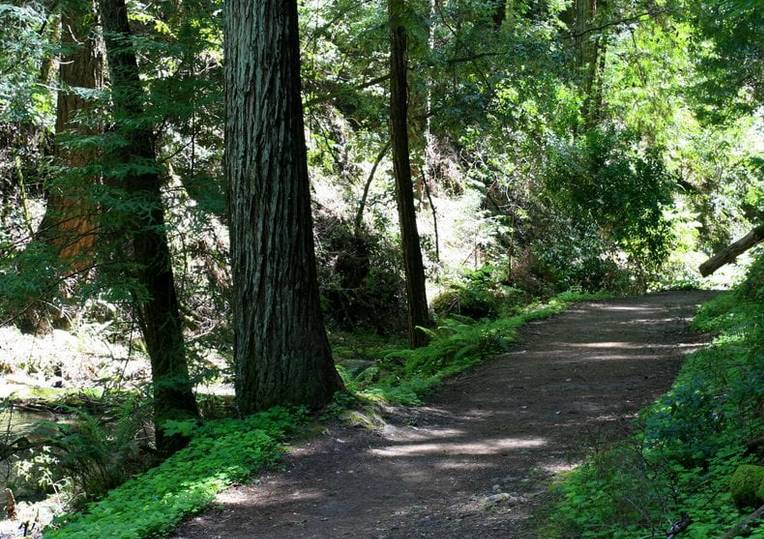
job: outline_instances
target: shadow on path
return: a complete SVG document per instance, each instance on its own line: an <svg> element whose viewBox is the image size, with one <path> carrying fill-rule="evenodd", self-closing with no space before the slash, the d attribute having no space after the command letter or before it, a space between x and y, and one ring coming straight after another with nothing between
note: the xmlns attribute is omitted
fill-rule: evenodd
<svg viewBox="0 0 764 539"><path fill-rule="evenodd" d="M625 436L637 411L670 387L684 356L702 344L702 337L691 333L687 325L698 304L711 298L711 292L684 291L577 305L555 318L530 323L520 331L520 340L513 350L443 384L425 407L396 410L385 429L379 432L335 426L326 434L293 450L286 459L286 470L261 475L252 485L233 488L220 495L215 507L185 523L176 534L177 538L402 538L425 537L450 538L534 538L528 518L554 474L571 468L591 448Z"/></svg>

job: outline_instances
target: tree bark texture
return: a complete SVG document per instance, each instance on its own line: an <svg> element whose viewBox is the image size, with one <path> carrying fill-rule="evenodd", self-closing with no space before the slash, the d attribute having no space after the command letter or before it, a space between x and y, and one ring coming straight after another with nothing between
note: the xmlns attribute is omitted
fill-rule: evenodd
<svg viewBox="0 0 764 539"><path fill-rule="evenodd" d="M95 229L96 209L92 201L91 188L99 179L82 170L97 160L97 152L94 146L74 148L67 145L66 137L91 136L99 133L99 128L85 115L95 110L94 96L83 96L83 90L95 90L103 87L103 58L96 31L96 8L91 1L61 3L61 46L63 51L59 71L59 87L57 99L56 132L59 139L56 149L57 159L62 168L64 177L49 190L46 212L38 231L38 237L53 247L60 260L70 266L76 272L85 269L92 261L96 237Z"/></svg>
<svg viewBox="0 0 764 539"><path fill-rule="evenodd" d="M164 208L161 196L161 181L156 161L153 132L134 120L144 117L143 92L124 0L100 0L101 10L117 127L125 142L112 156L117 166L130 165L126 176L109 178L110 182L123 188L132 205L141 207L124 216L133 259L138 268L135 276L146 294L136 294L135 307L151 361L157 446L162 453L170 453L183 446L185 440L179 436L168 437L163 434L162 423L169 419L195 418L199 414L189 377L180 314L165 227Z"/></svg>
<svg viewBox="0 0 764 539"><path fill-rule="evenodd" d="M388 0L391 48L390 57L391 80L390 85L390 117L392 150L397 200L407 291L409 339L412 347L418 347L427 343L427 335L418 328L431 325L426 294L425 277L418 231L417 227L409 149L408 129L407 32L405 25L405 0Z"/></svg>
<svg viewBox="0 0 764 539"><path fill-rule="evenodd" d="M342 385L334 366L321 312L315 258L310 194L301 92L297 0L227 0L225 11L225 76L226 96L225 167L228 189L233 285L234 348L237 402L241 415L279 404L307 405L312 408L322 407Z"/></svg>

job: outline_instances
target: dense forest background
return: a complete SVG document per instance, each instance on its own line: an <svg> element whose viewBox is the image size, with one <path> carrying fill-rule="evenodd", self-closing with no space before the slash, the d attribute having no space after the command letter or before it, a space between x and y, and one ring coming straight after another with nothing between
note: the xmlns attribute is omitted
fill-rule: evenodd
<svg viewBox="0 0 764 539"><path fill-rule="evenodd" d="M443 354L457 362L487 352L468 340L479 324L523 314L528 305L566 292L636 294L673 288L726 288L738 282L748 257L703 279L696 269L703 261L761 223L763 208L764 7L757 0L389 0L306 0L299 3L299 77L292 71L278 91L303 99L270 103L271 117L300 117L307 147L288 134L261 166L275 176L301 177L304 151L310 185L273 200L310 200L310 206L265 220L243 201L253 192L232 157L258 149L234 91L247 85L246 62L228 37L224 63L224 32L263 45L223 15L231 7L214 0L11 1L0 4L0 350L0 418L10 417L0 452L6 483L22 499L66 492L51 512L80 506L187 444L191 419L227 417L283 404L327 404L336 388L384 387L374 394L400 403L418 400L417 389L396 390L390 380L441 373ZM313 321L289 327L288 315L270 353L304 354L289 341L311 342L310 354L337 363L341 381L327 362L284 374L302 389L320 372L323 386L302 392L273 390L233 354L256 356L274 334L259 333L251 351L244 339L250 297L247 277L237 273L250 255L233 240L269 246L293 233L297 245L315 245L315 277L310 254L297 258L265 249L278 263L262 272L269 283L318 283L318 297L306 292L291 320ZM25 413L39 421L28 435ZM296 49L273 56L288 63ZM445 334L463 339L443 346Z"/></svg>

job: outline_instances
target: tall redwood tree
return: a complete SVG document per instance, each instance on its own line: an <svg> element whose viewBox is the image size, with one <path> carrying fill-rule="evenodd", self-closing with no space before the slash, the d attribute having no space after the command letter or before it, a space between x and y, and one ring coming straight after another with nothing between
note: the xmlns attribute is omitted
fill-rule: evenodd
<svg viewBox="0 0 764 539"><path fill-rule="evenodd" d="M225 10L225 75L226 97L225 170L228 186L233 283L234 351L236 367L236 394L240 413L245 414L277 404L299 404L320 408L342 384L334 367L321 313L315 259L310 195L301 93L297 0L227 0Z"/></svg>
<svg viewBox="0 0 764 539"><path fill-rule="evenodd" d="M92 119L82 118L86 113L93 114L95 107L93 98L82 97L83 90L93 91L102 87L104 63L96 32L96 8L91 0L67 0L60 3L61 15L61 38L62 56L59 69L59 88L57 96L56 133L60 139L72 135L91 136L99 132L98 126L92 125ZM70 264L76 272L83 269L91 262L96 239L95 228L95 210L90 193L93 184L100 180L96 177L79 177L82 173L76 172L52 187L48 193L46 212L39 228L39 237L54 247L60 259ZM58 161L66 171L90 165L98 158L94 145L83 147L71 147L64 141L59 140L56 149Z"/></svg>

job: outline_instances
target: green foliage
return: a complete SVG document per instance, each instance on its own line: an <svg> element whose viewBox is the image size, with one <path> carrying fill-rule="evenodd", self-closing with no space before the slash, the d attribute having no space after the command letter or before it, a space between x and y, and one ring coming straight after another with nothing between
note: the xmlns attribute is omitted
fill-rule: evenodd
<svg viewBox="0 0 764 539"><path fill-rule="evenodd" d="M760 295L761 276L764 271L760 258L752 268L745 283L736 291L721 295L700 309L693 324L700 330L717 332L718 336L710 347L694 353L688 358L670 391L641 413L637 434L628 440L597 454L565 478L555 489L560 500L550 511L551 523L545 533L547 537L620 538L638 538L662 533L685 512L691 520L686 536L697 538L716 537L744 515L735 505L750 505L760 486L748 482L756 468L749 467L757 458L746 451L746 443L764 434L764 365L761 352L764 341L764 304Z"/></svg>
<svg viewBox="0 0 764 539"><path fill-rule="evenodd" d="M581 250L570 261L571 272L579 271L583 275L601 275L608 270L599 267L618 250L624 251L643 280L650 274L656 274L668 256L672 243L669 224L663 212L672 204L672 194L675 188L675 178L667 171L656 149L638 152L631 136L611 130L596 129L588 132L573 143L557 146L551 158L546 186L548 195L562 214L568 216L575 225L580 226L576 221L593 225L601 248L587 251Z"/></svg>
<svg viewBox="0 0 764 539"><path fill-rule="evenodd" d="M737 506L742 508L757 507L764 504L764 466L750 465L740 465L730 479L730 489L733 500Z"/></svg>
<svg viewBox="0 0 764 539"><path fill-rule="evenodd" d="M121 393L101 394L94 392L40 392L35 406L50 410L57 420L39 419L30 425L11 429L0 444L0 460L6 460L13 468L27 472L9 481L8 487L22 492L45 493L65 491L65 498L72 499L75 506L87 500L100 497L110 489L122 483L132 473L143 470L152 460L142 453L143 447L141 442L150 414L150 402L135 395ZM19 404L11 400L4 406L0 405L0 412L6 411L11 419L15 413L24 414L22 404L18 413L15 409ZM36 487L32 492L24 482L36 478Z"/></svg>
<svg viewBox="0 0 764 539"><path fill-rule="evenodd" d="M707 117L716 121L726 120L743 112L754 110L764 102L764 63L761 45L764 39L764 7L760 2L748 0L716 0L708 1L686 0L687 14L697 28L698 42L696 49L699 59L700 72L704 75L695 89L702 113Z"/></svg>
<svg viewBox="0 0 764 539"><path fill-rule="evenodd" d="M480 269L472 271L467 271L460 281L450 283L448 287L431 301L431 308L440 319L455 315L468 317L477 320L511 314L512 310L527 302L528 294L523 291L505 284L507 279L499 269L489 264Z"/></svg>
<svg viewBox="0 0 764 539"><path fill-rule="evenodd" d="M110 492L102 499L89 505L82 513L61 516L43 535L51 539L97 537L110 537L122 539L136 539L169 533L187 515L203 508L224 488L275 462L283 450L279 443L303 421L304 412L274 408L241 420L229 419L211 421L197 428L189 445L149 471L129 480Z"/></svg>
<svg viewBox="0 0 764 539"><path fill-rule="evenodd" d="M45 124L50 122L54 106L50 93L45 86L48 81L39 81L42 64L54 53L55 46L48 41L46 27L48 16L40 3L23 3L19 6L7 1L0 5L0 26L3 30L0 34L0 106L0 124L11 122L39 124Z"/></svg>

